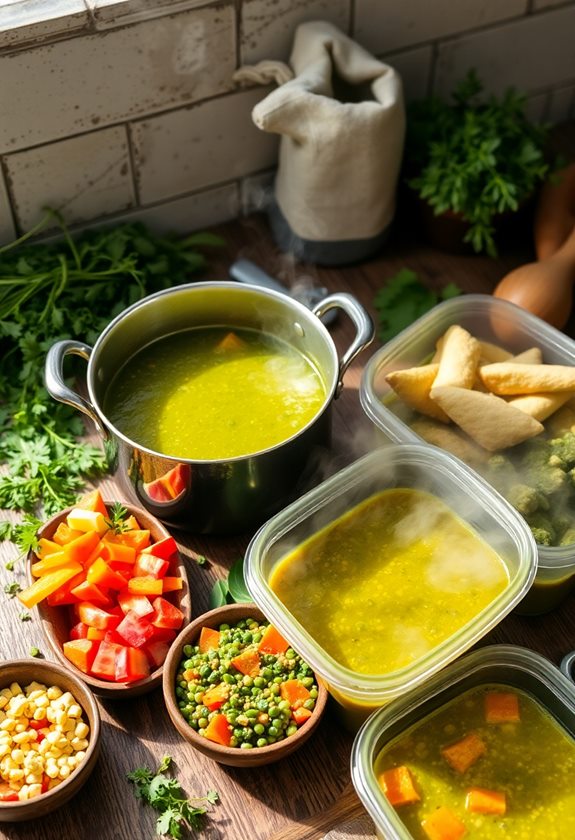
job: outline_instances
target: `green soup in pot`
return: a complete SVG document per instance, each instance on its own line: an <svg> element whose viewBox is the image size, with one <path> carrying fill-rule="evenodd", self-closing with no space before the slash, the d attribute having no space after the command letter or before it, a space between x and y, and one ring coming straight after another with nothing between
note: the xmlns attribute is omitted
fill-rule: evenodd
<svg viewBox="0 0 575 840"><path fill-rule="evenodd" d="M197 460L218 460L244 456L270 448L290 438L306 426L324 407L327 395L325 383L313 362L285 341L257 330L222 327L200 327L164 337L150 344L131 357L114 376L105 394L104 410L111 423L123 434L140 445L167 456Z"/></svg>

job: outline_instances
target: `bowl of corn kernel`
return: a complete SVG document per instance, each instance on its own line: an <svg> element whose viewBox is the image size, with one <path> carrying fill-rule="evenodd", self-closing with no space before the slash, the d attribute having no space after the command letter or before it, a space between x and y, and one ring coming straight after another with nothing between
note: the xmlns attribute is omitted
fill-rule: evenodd
<svg viewBox="0 0 575 840"><path fill-rule="evenodd" d="M0 822L19 821L41 817L66 803L84 784L95 766L100 746L100 717L96 701L88 687L72 673L52 662L33 660L13 660L0 663Z"/></svg>

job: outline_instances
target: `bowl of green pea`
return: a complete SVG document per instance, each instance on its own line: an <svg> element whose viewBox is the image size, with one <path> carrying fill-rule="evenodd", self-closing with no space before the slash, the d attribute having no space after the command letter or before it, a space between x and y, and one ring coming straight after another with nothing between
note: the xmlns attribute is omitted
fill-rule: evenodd
<svg viewBox="0 0 575 840"><path fill-rule="evenodd" d="M164 664L163 693L169 715L178 732L199 751L222 764L251 767L271 763L286 757L304 744L319 724L327 702L327 690L308 665L270 623L255 604L239 603L219 607L198 617L182 630L171 646Z"/></svg>

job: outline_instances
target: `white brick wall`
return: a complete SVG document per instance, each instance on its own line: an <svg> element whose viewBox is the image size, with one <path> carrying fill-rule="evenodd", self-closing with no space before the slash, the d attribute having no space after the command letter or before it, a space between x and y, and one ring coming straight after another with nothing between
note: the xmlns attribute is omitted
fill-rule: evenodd
<svg viewBox="0 0 575 840"><path fill-rule="evenodd" d="M254 128L250 110L266 93L267 88L236 89L231 76L240 63L253 63L266 58L288 60L295 27L304 20L328 19L400 72L408 100L434 92L446 94L471 66L476 67L488 90L499 92L510 84L527 93L529 116L557 123L575 117L575 0L364 0L145 0L60 0L62 13L50 20L48 0L39 0L43 21L17 20L14 6L0 7L0 244L33 225L45 204L58 207L71 225L93 224L100 220L140 218L159 229L191 230L206 227L262 205L271 182L277 154L277 138Z"/></svg>

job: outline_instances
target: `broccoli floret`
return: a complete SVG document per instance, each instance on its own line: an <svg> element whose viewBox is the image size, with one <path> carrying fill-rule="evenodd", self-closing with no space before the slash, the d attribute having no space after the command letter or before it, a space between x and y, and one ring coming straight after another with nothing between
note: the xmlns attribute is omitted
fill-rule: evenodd
<svg viewBox="0 0 575 840"><path fill-rule="evenodd" d="M489 457L487 464L487 468L486 477L489 482L504 495L507 495L508 489L511 485L518 481L514 466L510 458L502 454L496 454Z"/></svg>
<svg viewBox="0 0 575 840"><path fill-rule="evenodd" d="M537 512L525 518L529 526L537 543L541 545L551 546L555 543L556 535L553 525L550 519L540 512Z"/></svg>
<svg viewBox="0 0 575 840"><path fill-rule="evenodd" d="M540 492L547 496L551 495L565 489L567 482L567 477L565 472L561 469L557 467L542 468L537 475L531 475L535 488Z"/></svg>
<svg viewBox="0 0 575 840"><path fill-rule="evenodd" d="M525 516L535 513L540 508L540 495L535 488L521 483L511 485L507 495L508 500L518 512Z"/></svg>
<svg viewBox="0 0 575 840"><path fill-rule="evenodd" d="M575 435L571 432L567 432L559 437L552 439L549 443L553 458L559 459L562 467L567 470L575 466Z"/></svg>

